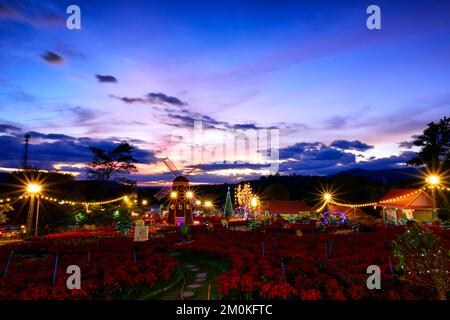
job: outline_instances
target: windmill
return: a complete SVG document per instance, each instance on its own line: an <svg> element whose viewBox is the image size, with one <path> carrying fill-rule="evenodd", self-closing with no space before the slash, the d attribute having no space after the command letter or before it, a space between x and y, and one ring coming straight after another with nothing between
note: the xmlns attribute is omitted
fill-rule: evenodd
<svg viewBox="0 0 450 320"><path fill-rule="evenodd" d="M193 173L196 168L190 170L185 173L177 168L170 159L166 158L163 161L175 178L172 182L172 187L167 187L160 190L154 197L160 201L168 196L170 197L167 224L180 225L184 223L189 224L193 224L192 210L192 206L194 198L192 191L189 191L189 181L186 177Z"/></svg>

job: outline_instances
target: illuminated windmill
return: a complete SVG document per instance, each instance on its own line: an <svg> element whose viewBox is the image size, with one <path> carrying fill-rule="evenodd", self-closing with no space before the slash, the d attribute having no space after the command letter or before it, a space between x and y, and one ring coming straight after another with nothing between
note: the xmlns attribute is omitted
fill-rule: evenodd
<svg viewBox="0 0 450 320"><path fill-rule="evenodd" d="M184 223L189 224L193 224L192 209L194 198L193 192L189 190L189 181L186 177L190 175L196 168L190 170L185 173L177 168L170 159L166 158L163 161L175 178L172 183L172 187L167 187L160 190L154 197L160 201L166 197L169 196L168 218L166 223L174 225L180 225Z"/></svg>

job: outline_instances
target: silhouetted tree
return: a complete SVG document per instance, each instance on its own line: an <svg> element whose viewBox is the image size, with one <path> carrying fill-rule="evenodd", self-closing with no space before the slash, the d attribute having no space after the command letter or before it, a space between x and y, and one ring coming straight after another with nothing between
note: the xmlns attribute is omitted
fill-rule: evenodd
<svg viewBox="0 0 450 320"><path fill-rule="evenodd" d="M261 196L262 200L289 200L289 193L283 186L276 184L275 184L268 186L263 192Z"/></svg>
<svg viewBox="0 0 450 320"><path fill-rule="evenodd" d="M132 172L137 170L134 164L137 160L132 155L134 147L127 142L123 141L111 150L106 151L102 149L94 147L90 147L93 156L93 160L90 164L87 172L89 177L98 181L103 182L104 188L103 197L105 194L109 183L119 176L123 176L128 175Z"/></svg>
<svg viewBox="0 0 450 320"><path fill-rule="evenodd" d="M450 118L444 117L437 123L432 122L428 124L428 126L423 132L423 134L419 135L413 143L416 146L423 147L416 157L408 161L407 164L416 166L425 165L433 172L439 169L449 169L450 139Z"/></svg>

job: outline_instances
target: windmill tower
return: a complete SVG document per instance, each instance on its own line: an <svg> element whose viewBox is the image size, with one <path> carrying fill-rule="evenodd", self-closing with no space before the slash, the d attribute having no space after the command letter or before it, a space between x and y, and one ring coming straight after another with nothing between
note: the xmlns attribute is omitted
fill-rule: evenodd
<svg viewBox="0 0 450 320"><path fill-rule="evenodd" d="M189 181L186 177L190 175L195 169L195 168L185 173L177 168L170 159L166 158L163 161L175 178L172 182L172 187L162 188L155 196L160 201L168 196L169 196L168 218L166 223L173 225L180 225L184 223L189 225L193 223L192 209L194 200L194 195L189 189Z"/></svg>

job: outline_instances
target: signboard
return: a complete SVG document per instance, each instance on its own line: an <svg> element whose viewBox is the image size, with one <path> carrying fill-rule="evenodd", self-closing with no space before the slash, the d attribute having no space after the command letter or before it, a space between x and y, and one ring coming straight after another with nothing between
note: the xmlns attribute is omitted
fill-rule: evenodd
<svg viewBox="0 0 450 320"><path fill-rule="evenodd" d="M148 239L148 226L135 226L134 239L134 241L147 241Z"/></svg>

